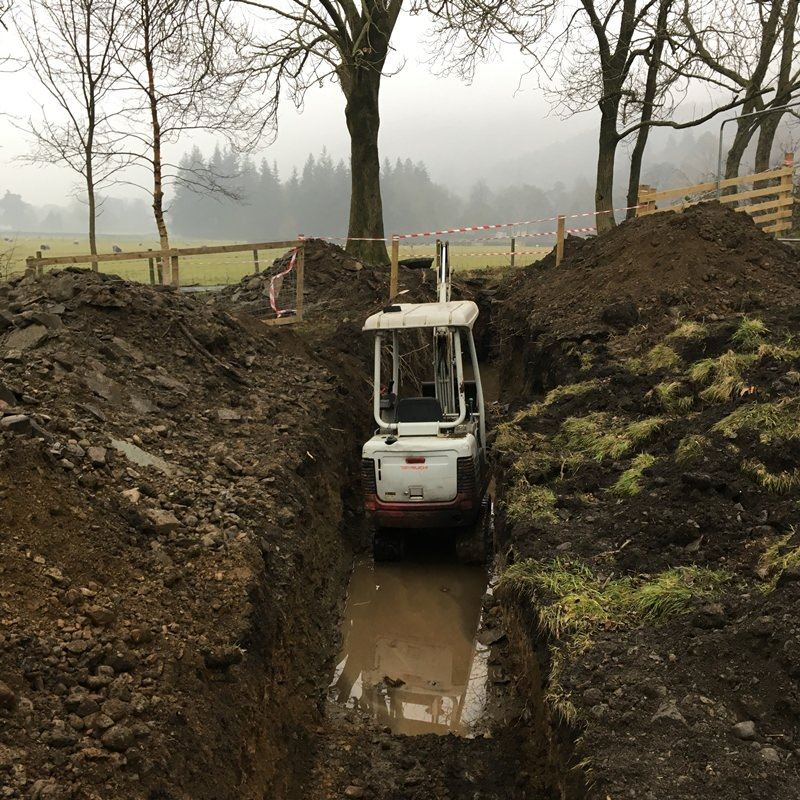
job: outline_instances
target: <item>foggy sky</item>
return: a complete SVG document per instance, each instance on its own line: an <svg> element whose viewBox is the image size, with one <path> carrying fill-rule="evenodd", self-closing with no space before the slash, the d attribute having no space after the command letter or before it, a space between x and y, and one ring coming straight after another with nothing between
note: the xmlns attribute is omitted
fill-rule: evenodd
<svg viewBox="0 0 800 800"><path fill-rule="evenodd" d="M428 62L431 43L427 35L428 21L403 14L400 19L393 39L396 50L389 68L404 64L398 75L383 79L381 91L382 124L380 144L382 157L424 160L433 178L461 192L478 177L491 178L495 168L513 154L530 152L593 128L593 115L586 114L567 122L548 116L548 107L531 77L519 84L526 64L513 46L504 47L499 58L481 66L471 86L454 77L435 76ZM276 161L285 177L294 165L300 168L310 152L318 155L324 145L336 160L349 157L349 143L344 117L344 99L337 85L309 91L303 112L296 111L288 98L281 107L277 140L258 154ZM20 163L14 158L27 150L27 139L8 119L0 121L0 193L7 189L22 194L25 200L34 204L63 203L76 182L71 171L53 166L38 167ZM45 97L32 76L24 73L0 74L0 109L23 123L28 115L36 116ZM208 151L214 146L213 138L206 135L183 141L167 154L174 161L195 142ZM137 190L120 186L109 193L119 196L135 196ZM537 183L537 174L518 175L519 182ZM563 165L567 179L572 177L569 163ZM2 38L14 40L10 30Z"/></svg>

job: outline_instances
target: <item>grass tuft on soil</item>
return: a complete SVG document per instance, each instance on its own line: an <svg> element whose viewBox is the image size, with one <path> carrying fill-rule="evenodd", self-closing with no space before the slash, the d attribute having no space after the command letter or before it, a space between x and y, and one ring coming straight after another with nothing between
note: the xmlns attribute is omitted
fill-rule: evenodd
<svg viewBox="0 0 800 800"><path fill-rule="evenodd" d="M516 413L511 422L517 425L526 420L534 418L545 408L565 399L582 396L599 388L603 384L597 378L584 381L561 385L549 391L542 402L535 402Z"/></svg>
<svg viewBox="0 0 800 800"><path fill-rule="evenodd" d="M586 563L557 558L552 560L527 559L511 565L501 575L500 586L530 603L535 610L539 627L551 637L551 667L545 700L569 722L576 718L576 709L561 684L560 675L566 663L592 647L594 632L624 626L653 625L689 611L698 603L719 597L732 576L729 572L698 566L680 566L654 575L607 577L596 575Z"/></svg>
<svg viewBox="0 0 800 800"><path fill-rule="evenodd" d="M777 494L785 494L800 487L800 469L796 469L790 472L785 471L777 472L770 471L764 463L751 459L742 462L741 469L743 473L751 478L768 491Z"/></svg>
<svg viewBox="0 0 800 800"><path fill-rule="evenodd" d="M761 589L767 594L775 589L781 576L789 569L796 569L800 567L800 545L790 546L792 542L797 542L796 532L793 528L789 533L781 537L766 548L759 560L757 572L766 582Z"/></svg>
<svg viewBox="0 0 800 800"><path fill-rule="evenodd" d="M738 408L715 424L712 430L727 436L732 436L743 430L750 430L758 433L762 444L769 444L776 440L788 440L800 438L800 398L785 398L777 402L749 403Z"/></svg>
<svg viewBox="0 0 800 800"><path fill-rule="evenodd" d="M696 434L687 434L679 442L675 452L675 461L680 464L686 464L698 460L703 457L706 450L710 444L710 440L704 436Z"/></svg>
<svg viewBox="0 0 800 800"><path fill-rule="evenodd" d="M779 361L792 361L800 359L800 348L793 347L791 341L788 341L783 344L767 343L762 343L758 349L758 354L759 358L772 358Z"/></svg>
<svg viewBox="0 0 800 800"><path fill-rule="evenodd" d="M671 381L664 381L656 385L651 392L651 396L655 397L661 406L667 413L674 414L682 414L688 411L693 404L694 399L693 396L680 394L681 390L685 387L681 381L673 380Z"/></svg>
<svg viewBox="0 0 800 800"><path fill-rule="evenodd" d="M510 489L507 498L507 514L510 522L532 525L542 524L556 521L555 506L557 498L555 493L547 487L529 483L526 477L521 477Z"/></svg>
<svg viewBox="0 0 800 800"><path fill-rule="evenodd" d="M509 422L498 425L496 429L496 433L493 445L494 449L503 453L518 456L526 452L530 446L530 438L515 422Z"/></svg>
<svg viewBox="0 0 800 800"><path fill-rule="evenodd" d="M683 362L679 355L671 346L664 343L660 343L652 347L642 358L632 358L627 363L628 368L633 372L637 373L641 372L652 373L661 370L676 370L680 368Z"/></svg>
<svg viewBox="0 0 800 800"><path fill-rule="evenodd" d="M660 417L652 417L626 424L604 412L593 412L581 417L569 417L564 420L560 431L555 438L555 444L568 454L579 455L601 461L607 457L618 458L629 452L634 446L645 441L662 427L666 420Z"/></svg>
<svg viewBox="0 0 800 800"><path fill-rule="evenodd" d="M732 342L745 351L756 351L764 342L764 338L769 332L764 322L760 319L744 317L732 337Z"/></svg>
<svg viewBox="0 0 800 800"><path fill-rule="evenodd" d="M682 362L680 357L674 349L668 345L661 343L654 346L645 357L644 362L649 371L656 371L660 369L666 369L670 370L678 368Z"/></svg>
<svg viewBox="0 0 800 800"><path fill-rule="evenodd" d="M738 353L732 349L715 358L709 358L698 361L689 368L688 376L691 381L700 384L705 384L706 388L699 394L702 399L712 402L725 402L731 399L748 393L750 386L743 378L744 371L758 359L758 355L754 353Z"/></svg>
<svg viewBox="0 0 800 800"><path fill-rule="evenodd" d="M695 565L675 567L651 576L622 576L614 578L598 576L585 563L559 558L547 561L529 559L510 565L501 576L501 585L530 600L536 608L541 628L555 639L572 638L582 646L591 644L591 634L594 628L656 622L688 611L699 601L717 597L732 576L728 572Z"/></svg>
<svg viewBox="0 0 800 800"><path fill-rule="evenodd" d="M655 458L651 455L647 453L640 453L633 459L631 467L624 471L609 491L620 496L634 496L642 490L641 481L644 471L652 466L655 462Z"/></svg>
<svg viewBox="0 0 800 800"><path fill-rule="evenodd" d="M695 340L705 338L708 332L707 326L701 323L689 320L679 321L676 329L666 335L666 341L677 339Z"/></svg>

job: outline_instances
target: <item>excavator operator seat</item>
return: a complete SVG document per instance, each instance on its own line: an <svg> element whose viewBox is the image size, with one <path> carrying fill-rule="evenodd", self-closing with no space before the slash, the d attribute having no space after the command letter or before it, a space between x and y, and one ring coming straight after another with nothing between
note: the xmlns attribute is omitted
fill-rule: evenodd
<svg viewBox="0 0 800 800"><path fill-rule="evenodd" d="M411 397L398 399L396 409L396 423L416 423L439 422L443 420L443 412L442 407L438 399L434 397Z"/></svg>

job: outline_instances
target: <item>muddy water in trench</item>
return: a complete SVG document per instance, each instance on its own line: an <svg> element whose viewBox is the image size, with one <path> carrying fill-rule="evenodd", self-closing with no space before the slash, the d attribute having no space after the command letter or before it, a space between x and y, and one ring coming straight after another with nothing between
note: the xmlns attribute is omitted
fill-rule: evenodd
<svg viewBox="0 0 800 800"><path fill-rule="evenodd" d="M356 563L345 611L343 644L331 689L334 701L369 712L380 722L400 734L450 733L468 736L484 705L488 650L474 640L480 620L481 600L487 583L484 569L440 561L376 565L366 560Z"/></svg>

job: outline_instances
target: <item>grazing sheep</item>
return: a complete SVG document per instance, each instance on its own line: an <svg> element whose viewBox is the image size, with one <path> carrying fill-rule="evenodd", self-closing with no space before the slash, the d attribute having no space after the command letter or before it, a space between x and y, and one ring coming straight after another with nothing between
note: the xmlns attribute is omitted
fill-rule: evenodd
<svg viewBox="0 0 800 800"><path fill-rule="evenodd" d="M123 252L121 248L117 245L116 244L112 246L112 249L113 253L121 253Z"/></svg>
<svg viewBox="0 0 800 800"><path fill-rule="evenodd" d="M79 245L79 241L78 240L74 240L73 243L73 245Z"/></svg>
<svg viewBox="0 0 800 800"><path fill-rule="evenodd" d="M50 250L50 246L46 244L41 244L39 249L42 251Z"/></svg>

